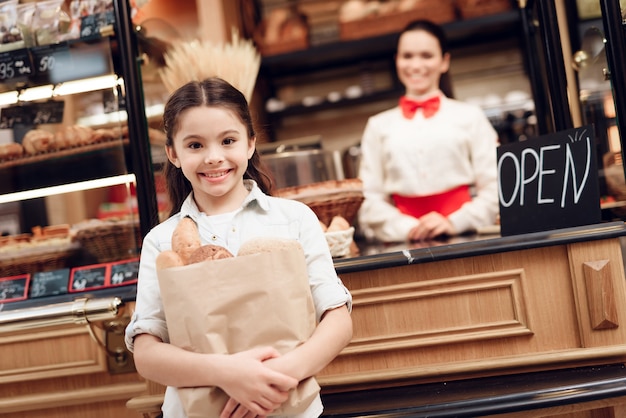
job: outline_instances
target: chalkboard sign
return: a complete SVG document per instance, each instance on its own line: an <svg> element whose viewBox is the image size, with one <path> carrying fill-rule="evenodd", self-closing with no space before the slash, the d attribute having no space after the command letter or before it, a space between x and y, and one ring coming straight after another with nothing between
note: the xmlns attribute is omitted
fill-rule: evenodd
<svg viewBox="0 0 626 418"><path fill-rule="evenodd" d="M0 83L6 83L12 80L30 76L34 74L34 71L28 49L25 48L19 49L0 53Z"/></svg>
<svg viewBox="0 0 626 418"><path fill-rule="evenodd" d="M12 106L8 106L0 110L0 128L5 129L10 129L18 125L30 127L43 124L57 124L63 121L65 102L61 101L50 100L45 102L31 103L24 103Z"/></svg>
<svg viewBox="0 0 626 418"><path fill-rule="evenodd" d="M112 11L106 11L108 12L96 13L81 17L80 38L91 38L95 36L99 36L101 28L108 25L112 25L115 21L114 15Z"/></svg>
<svg viewBox="0 0 626 418"><path fill-rule="evenodd" d="M71 272L70 287L69 292L79 292L106 287L107 283L108 267L106 264L100 264L98 265L94 265L74 268Z"/></svg>
<svg viewBox="0 0 626 418"><path fill-rule="evenodd" d="M497 149L501 234L505 236L600 223L601 215L596 150L593 125L563 131L516 143L502 145Z"/></svg>
<svg viewBox="0 0 626 418"><path fill-rule="evenodd" d="M29 111L28 106L24 104L19 104L21 105L9 106L0 109L0 129L10 129L17 125L21 125L32 126L32 116Z"/></svg>
<svg viewBox="0 0 626 418"><path fill-rule="evenodd" d="M30 289L30 297L34 298L50 296L68 293L68 287L70 275L70 269L66 268L57 270L42 272L37 272L33 274Z"/></svg>
<svg viewBox="0 0 626 418"><path fill-rule="evenodd" d="M24 275L0 278L0 303L4 303L22 300L26 299L28 295L28 287L30 279L29 273Z"/></svg>
<svg viewBox="0 0 626 418"><path fill-rule="evenodd" d="M139 259L131 259L133 260L128 260L111 264L110 286L118 286L136 283L138 279L139 263Z"/></svg>
<svg viewBox="0 0 626 418"><path fill-rule="evenodd" d="M65 101L59 101L49 100L49 101L37 103L31 103L32 120L34 125L47 124L58 124L63 122Z"/></svg>
<svg viewBox="0 0 626 418"><path fill-rule="evenodd" d="M53 84L55 84L73 79L72 72L73 64L69 44L65 41L60 43L34 47L31 49L33 64L35 71L38 76L44 76Z"/></svg>

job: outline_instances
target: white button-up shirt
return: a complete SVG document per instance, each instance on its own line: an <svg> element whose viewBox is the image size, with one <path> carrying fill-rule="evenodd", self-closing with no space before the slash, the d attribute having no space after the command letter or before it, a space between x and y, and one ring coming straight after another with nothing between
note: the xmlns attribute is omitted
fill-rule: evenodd
<svg viewBox="0 0 626 418"><path fill-rule="evenodd" d="M141 252L135 311L126 330L126 344L132 352L134 336L144 333L152 334L169 344L169 337L158 282L156 267L156 258L161 251L171 250L171 237L179 221L187 215L197 223L203 244L214 244L224 247L236 256L242 243L256 237L271 237L293 239L299 242L304 250L312 295L318 322L325 311L347 304L351 310L351 295L337 276L330 251L317 217L309 207L298 201L268 196L264 194L252 180L243 180L250 192L241 208L230 215L209 216L199 210L191 194L184 202L179 213L153 228L144 238ZM167 387L163 406L164 418L186 418L175 388ZM319 396L304 413L297 418L317 418L323 411Z"/></svg>

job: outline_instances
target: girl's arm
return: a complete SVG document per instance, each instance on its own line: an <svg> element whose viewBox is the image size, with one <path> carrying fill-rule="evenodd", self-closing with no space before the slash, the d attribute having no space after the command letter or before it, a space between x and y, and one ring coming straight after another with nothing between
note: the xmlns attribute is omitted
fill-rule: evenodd
<svg viewBox="0 0 626 418"><path fill-rule="evenodd" d="M270 368L293 377L300 381L318 373L332 361L350 341L352 337L352 322L348 308L344 306L326 311L311 337L305 342L290 352L279 357L275 357L265 361Z"/></svg>
<svg viewBox="0 0 626 418"><path fill-rule="evenodd" d="M134 338L134 358L137 371L145 378L167 386L185 387L217 386L248 409L259 415L266 415L278 407L288 398L288 390L297 386L298 380L267 367L263 362L280 355L277 351L270 347L258 348L231 355L207 354L194 353L163 342L158 338L149 334L141 334Z"/></svg>

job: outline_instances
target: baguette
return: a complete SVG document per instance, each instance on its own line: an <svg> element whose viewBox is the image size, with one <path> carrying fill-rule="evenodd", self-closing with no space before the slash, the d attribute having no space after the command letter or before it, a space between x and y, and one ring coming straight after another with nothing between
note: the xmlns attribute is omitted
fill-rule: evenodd
<svg viewBox="0 0 626 418"><path fill-rule="evenodd" d="M189 264L190 257L193 252L202 246L201 240L196 223L190 217L184 217L177 225L172 235L172 250L176 252L181 258L184 264Z"/></svg>

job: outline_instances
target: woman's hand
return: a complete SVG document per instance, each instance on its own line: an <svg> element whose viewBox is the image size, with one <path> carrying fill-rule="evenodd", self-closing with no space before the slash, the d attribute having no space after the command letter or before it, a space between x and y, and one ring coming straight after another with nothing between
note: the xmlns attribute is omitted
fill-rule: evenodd
<svg viewBox="0 0 626 418"><path fill-rule="evenodd" d="M277 350L270 347L265 347L248 350L226 357L228 363L227 372L220 387L228 394L230 398L221 413L219 418L255 418L264 417L282 405L288 398L289 390L296 387L298 383L297 379L275 371L262 363L266 360L280 356Z"/></svg>
<svg viewBox="0 0 626 418"><path fill-rule="evenodd" d="M408 238L411 241L420 241L433 239L441 235L455 235L457 232L449 220L444 216L437 212L430 212L419 218L419 224L409 231Z"/></svg>

